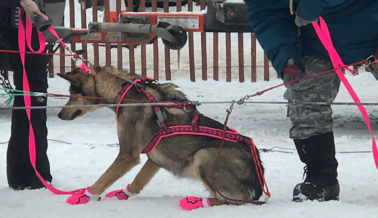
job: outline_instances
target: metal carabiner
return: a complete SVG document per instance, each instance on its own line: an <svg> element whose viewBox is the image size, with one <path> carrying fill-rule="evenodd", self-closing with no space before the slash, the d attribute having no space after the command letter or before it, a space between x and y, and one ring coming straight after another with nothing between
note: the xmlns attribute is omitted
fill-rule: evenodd
<svg viewBox="0 0 378 218"><path fill-rule="evenodd" d="M76 62L78 58L76 57L79 56L75 54L77 53L75 53L67 46L64 48L72 55L71 58L75 65L76 67Z"/></svg>
<svg viewBox="0 0 378 218"><path fill-rule="evenodd" d="M367 68L378 60L377 59L374 55L369 56L367 59L366 57L367 63L364 63L363 66Z"/></svg>

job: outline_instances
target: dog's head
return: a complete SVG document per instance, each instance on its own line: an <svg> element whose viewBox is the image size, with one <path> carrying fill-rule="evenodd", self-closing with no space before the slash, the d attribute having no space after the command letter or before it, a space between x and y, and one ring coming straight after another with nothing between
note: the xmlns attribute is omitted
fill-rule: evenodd
<svg viewBox="0 0 378 218"><path fill-rule="evenodd" d="M80 107L71 107L63 108L58 115L59 118L63 120L72 120L87 113L92 112L102 107L85 107L85 105L94 105L98 104L100 100L93 98L88 98L96 96L95 80L94 76L89 74L85 71L81 69L77 68L72 71L73 72L68 72L64 74L57 74L57 75L70 82L69 92L71 96L65 106L84 105L84 106Z"/></svg>

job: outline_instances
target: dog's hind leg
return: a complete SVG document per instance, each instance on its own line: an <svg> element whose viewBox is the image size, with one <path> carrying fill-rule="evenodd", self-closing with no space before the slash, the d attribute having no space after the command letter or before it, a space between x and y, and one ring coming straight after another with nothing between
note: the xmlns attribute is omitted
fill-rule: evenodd
<svg viewBox="0 0 378 218"><path fill-rule="evenodd" d="M190 166L190 171L194 172L196 176L204 185L210 192L213 196L218 196L215 194L217 194L212 185L211 181L208 181L206 175L207 171L203 171L204 164L207 165L209 157L209 154L208 149L202 149L195 154L193 159L193 163L191 167ZM210 206L215 206L224 204L226 203L216 198L209 198L210 202Z"/></svg>
<svg viewBox="0 0 378 218"><path fill-rule="evenodd" d="M132 155L126 154L119 154L112 164L102 176L90 187L93 193L93 194L98 195L102 194L105 190L117 180L121 177L136 165L139 163L139 152L132 152L131 151Z"/></svg>
<svg viewBox="0 0 378 218"><path fill-rule="evenodd" d="M207 176L205 174L208 172L203 170L204 163L206 166L208 162L207 159L212 158L209 155L208 149L202 149L195 153L192 164L186 169L184 176L190 178L195 178L200 180L210 192L213 196L217 196L215 191L213 187L210 183ZM201 198L193 196L189 196L181 199L179 204L183 209L190 210L200 207L204 207L221 205L227 203L217 198Z"/></svg>
<svg viewBox="0 0 378 218"><path fill-rule="evenodd" d="M157 164L150 159L148 159L133 181L130 185L129 190L130 192L134 194L138 194L151 179L158 171L161 168Z"/></svg>
<svg viewBox="0 0 378 218"><path fill-rule="evenodd" d="M261 189L259 185L255 171L253 161L247 152L244 152L237 149L229 148L223 148L215 167L214 171L213 173L213 168L218 151L218 149L208 148L196 153L195 160L200 160L200 164L197 164L197 168L196 173L205 186L215 198L210 198L211 206L223 204L242 204L247 201L252 201L255 197L260 196ZM215 185L212 178L212 177L214 172ZM234 200L228 200L230 199L236 199ZM240 201L234 201L236 200L242 200Z"/></svg>
<svg viewBox="0 0 378 218"><path fill-rule="evenodd" d="M213 190L212 186L209 185L208 182L201 177L200 178L200 179L205 186L210 192L213 196L216 196L216 192L217 191ZM216 198L209 198L210 202L210 206L216 206L225 204L228 204Z"/></svg>

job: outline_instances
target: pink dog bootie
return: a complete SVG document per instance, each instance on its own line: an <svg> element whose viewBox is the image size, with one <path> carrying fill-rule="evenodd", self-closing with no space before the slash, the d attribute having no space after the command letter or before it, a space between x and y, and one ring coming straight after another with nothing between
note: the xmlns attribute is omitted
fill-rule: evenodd
<svg viewBox="0 0 378 218"><path fill-rule="evenodd" d="M205 199L192 196L190 196L185 198L184 198L180 200L179 206L186 210L190 210L201 207L209 207L210 205L210 199L208 198Z"/></svg>
<svg viewBox="0 0 378 218"><path fill-rule="evenodd" d="M130 184L125 188L127 189L121 189L117 190L107 193L105 197L110 197L108 198L116 197L120 200L126 200L131 196L137 195L135 194L134 194L129 191L129 188Z"/></svg>
<svg viewBox="0 0 378 218"><path fill-rule="evenodd" d="M83 204L88 203L91 197L95 197L94 198L98 197L98 202L101 198L93 194L93 193L90 188L91 187L87 187L89 188L83 189L75 193L67 199L67 203L71 204L72 205Z"/></svg>

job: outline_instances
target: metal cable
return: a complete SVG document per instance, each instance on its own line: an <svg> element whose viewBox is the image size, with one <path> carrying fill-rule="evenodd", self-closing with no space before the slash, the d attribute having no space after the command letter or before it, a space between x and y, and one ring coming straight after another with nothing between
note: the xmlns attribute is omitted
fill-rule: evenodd
<svg viewBox="0 0 378 218"><path fill-rule="evenodd" d="M178 104L183 102L139 102L138 103L134 103L112 104L103 104L81 105L76 105L54 106L42 106L22 107L18 107L0 106L0 109L18 110L31 109L37 109L60 108L67 108L90 107L114 107L121 106L119 107L136 106L162 106ZM300 103L298 102L294 103L284 102L268 102L246 101L241 104L273 104L278 105L276 104L287 105L289 104L296 105L312 104L317 105L328 105L351 106L360 105L369 106L378 106L378 103L359 103L337 102L330 103L322 102L304 102ZM201 105L212 104L231 104L236 102L234 101L216 101L202 102L192 101L189 103L197 106Z"/></svg>

